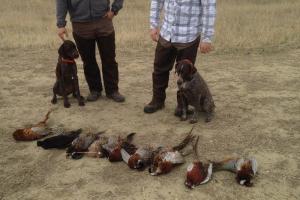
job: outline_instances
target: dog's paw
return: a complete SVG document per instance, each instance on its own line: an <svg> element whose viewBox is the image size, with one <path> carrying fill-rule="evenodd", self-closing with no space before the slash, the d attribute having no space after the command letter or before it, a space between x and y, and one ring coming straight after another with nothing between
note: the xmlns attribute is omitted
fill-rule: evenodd
<svg viewBox="0 0 300 200"><path fill-rule="evenodd" d="M52 99L51 102L52 104L56 104L57 103L57 99Z"/></svg>
<svg viewBox="0 0 300 200"><path fill-rule="evenodd" d="M206 124L207 123L211 121L213 117L213 113L208 112L207 114L206 112L205 119Z"/></svg>
<svg viewBox="0 0 300 200"><path fill-rule="evenodd" d="M69 102L65 102L64 105L65 108L70 108L71 104Z"/></svg>
<svg viewBox="0 0 300 200"><path fill-rule="evenodd" d="M210 122L212 119L212 117L210 116L208 117L206 117L205 120L206 123Z"/></svg>
<svg viewBox="0 0 300 200"><path fill-rule="evenodd" d="M190 109L187 110L187 115L193 115L194 114L194 110Z"/></svg>
<svg viewBox="0 0 300 200"><path fill-rule="evenodd" d="M194 118L193 118L189 121L192 125L193 124L198 122L198 119Z"/></svg>
<svg viewBox="0 0 300 200"><path fill-rule="evenodd" d="M186 121L188 119L187 116L188 115L182 115L180 119L182 121Z"/></svg>

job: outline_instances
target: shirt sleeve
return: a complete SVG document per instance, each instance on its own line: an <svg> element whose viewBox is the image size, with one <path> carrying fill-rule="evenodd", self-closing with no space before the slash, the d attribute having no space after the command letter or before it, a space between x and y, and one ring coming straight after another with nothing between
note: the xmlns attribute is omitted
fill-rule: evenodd
<svg viewBox="0 0 300 200"><path fill-rule="evenodd" d="M57 27L62 28L60 27L65 27L67 22L66 21L66 17L68 9L67 2L67 0L56 0L56 13L57 23Z"/></svg>
<svg viewBox="0 0 300 200"><path fill-rule="evenodd" d="M201 0L202 10L202 41L207 42L211 42L212 38L214 35L214 27L216 15L216 0Z"/></svg>
<svg viewBox="0 0 300 200"><path fill-rule="evenodd" d="M116 14L120 11L118 10L121 10L123 7L124 0L114 0L114 3L113 1L111 10L112 11Z"/></svg>
<svg viewBox="0 0 300 200"><path fill-rule="evenodd" d="M164 0L151 0L150 13L150 27L151 29L158 28L159 26L160 16L160 12L163 6L164 2Z"/></svg>

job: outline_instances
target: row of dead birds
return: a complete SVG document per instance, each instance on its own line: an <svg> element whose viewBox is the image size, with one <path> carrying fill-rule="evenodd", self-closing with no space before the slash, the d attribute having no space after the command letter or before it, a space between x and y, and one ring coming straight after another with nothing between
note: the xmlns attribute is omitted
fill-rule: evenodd
<svg viewBox="0 0 300 200"><path fill-rule="evenodd" d="M16 130L13 134L14 139L18 141L29 141L38 140L36 145L46 149L50 149L54 148L61 149L66 149L67 158L79 159L85 156L97 158L107 158L111 162L124 161L131 169L138 170L142 170L148 167L150 174L155 176L168 173L176 166L185 162L184 157L192 152L184 151L188 145L192 146L194 154L196 158L194 162L189 164L187 168L185 185L189 188L193 188L198 185L206 183L212 179L213 172L224 170L235 173L237 182L241 185L249 187L253 185L252 180L257 172L257 163L255 159L233 158L220 161L214 161L200 162L197 147L199 137L192 134L193 128L179 144L172 147L156 146L151 146L139 147L132 143L135 133L131 133L124 138L119 136L104 136L104 132L94 133L82 133L81 129L75 131L65 132L63 130L55 128L48 128L47 121L51 112L51 109L46 115L44 120L34 125L29 126L26 128ZM55 136L49 137L43 140L39 140L45 137L51 134L55 134Z"/></svg>

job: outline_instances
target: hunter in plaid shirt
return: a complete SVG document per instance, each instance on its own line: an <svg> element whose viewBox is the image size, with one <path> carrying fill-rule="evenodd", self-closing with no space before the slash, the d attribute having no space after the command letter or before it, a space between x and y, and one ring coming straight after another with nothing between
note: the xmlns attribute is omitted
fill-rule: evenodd
<svg viewBox="0 0 300 200"><path fill-rule="evenodd" d="M187 43L195 40L201 33L202 41L211 42L214 32L214 24L216 13L216 0L151 0L150 23L151 29L155 29L159 28L160 14L163 7L164 9L164 17L160 32L161 36L168 41L176 43Z"/></svg>
<svg viewBox="0 0 300 200"><path fill-rule="evenodd" d="M153 94L151 102L144 107L144 113L152 113L163 108L166 97L166 93L165 91L168 86L169 74L173 67L175 61L179 61L183 59L188 59L194 64L196 60L199 45L201 53L209 53L212 49L211 41L214 34L214 25L216 13L216 0L151 0L150 20L151 36L152 40L157 42L155 53L154 66L154 70L152 75L153 85ZM178 105L175 111L175 115L180 117L182 111ZM160 14L164 13L164 18L160 27Z"/></svg>

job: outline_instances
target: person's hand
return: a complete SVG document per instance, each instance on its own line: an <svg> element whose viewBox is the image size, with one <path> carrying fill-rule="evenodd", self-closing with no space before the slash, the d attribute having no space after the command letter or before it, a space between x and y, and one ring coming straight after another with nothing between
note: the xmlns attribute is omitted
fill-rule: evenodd
<svg viewBox="0 0 300 200"><path fill-rule="evenodd" d="M104 16L104 18L107 18L111 20L113 19L115 15L114 12L110 11L108 11Z"/></svg>
<svg viewBox="0 0 300 200"><path fill-rule="evenodd" d="M209 42L200 42L199 48L200 52L205 54L208 53L213 50L213 47L211 43Z"/></svg>
<svg viewBox="0 0 300 200"><path fill-rule="evenodd" d="M64 41L65 40L64 36L68 37L68 33L65 27L60 27L62 28L58 28L58 36Z"/></svg>
<svg viewBox="0 0 300 200"><path fill-rule="evenodd" d="M158 42L159 36L159 29L155 28L154 28L150 30L150 34L151 38L154 42Z"/></svg>

